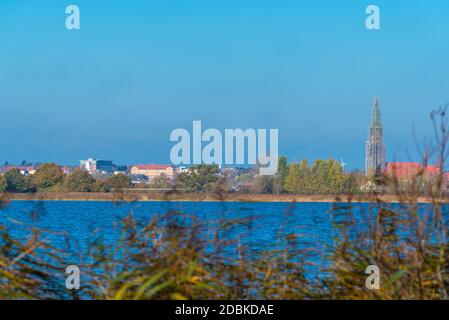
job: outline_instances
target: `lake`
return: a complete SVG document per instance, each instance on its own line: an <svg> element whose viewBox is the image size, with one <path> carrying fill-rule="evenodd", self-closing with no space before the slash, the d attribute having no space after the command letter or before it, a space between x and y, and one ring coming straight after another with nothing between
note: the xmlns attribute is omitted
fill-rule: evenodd
<svg viewBox="0 0 449 320"><path fill-rule="evenodd" d="M215 221L219 219L236 219L253 217L247 228L241 242L254 250L271 248L276 243L280 233L286 234L291 233L300 234L298 245L303 248L315 248L318 253L313 254L311 258L315 266L308 267L307 271L312 275L317 272L318 267L326 264L324 254L326 247L332 243L333 231L329 211L332 207L332 203L253 203L231 202L138 202L117 204L112 202L97 201L12 201L8 206L0 211L2 224L7 226L15 239L26 240L30 233L30 228L34 227L50 231L46 236L51 244L69 254L73 264L79 263L86 251L87 245L93 238L95 234L101 234L105 241L112 243L120 239L118 222L128 214L132 214L136 219L144 221L149 220L153 214L160 214L173 210L196 216L204 221Z"/></svg>

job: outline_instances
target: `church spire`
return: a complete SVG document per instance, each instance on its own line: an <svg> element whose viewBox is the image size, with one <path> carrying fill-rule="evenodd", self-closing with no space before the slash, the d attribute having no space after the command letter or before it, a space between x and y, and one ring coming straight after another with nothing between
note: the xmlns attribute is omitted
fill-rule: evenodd
<svg viewBox="0 0 449 320"><path fill-rule="evenodd" d="M366 144L366 175L371 176L382 172L385 168L385 146L383 143L383 124L382 126L380 107L379 98L376 96L373 101L371 116L371 121L368 136L368 140Z"/></svg>
<svg viewBox="0 0 449 320"><path fill-rule="evenodd" d="M380 110L379 97L377 96L375 96L373 103L372 109L371 124L372 125L382 125L381 122L381 115Z"/></svg>

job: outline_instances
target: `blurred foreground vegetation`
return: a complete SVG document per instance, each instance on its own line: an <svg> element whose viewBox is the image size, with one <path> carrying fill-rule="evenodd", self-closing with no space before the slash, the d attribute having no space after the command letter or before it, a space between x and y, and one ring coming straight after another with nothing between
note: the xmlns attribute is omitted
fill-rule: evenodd
<svg viewBox="0 0 449 320"><path fill-rule="evenodd" d="M17 241L7 227L0 226L0 299L446 299L449 288L447 230L444 221L447 217L446 205L439 204L422 207L411 202L403 206L385 204L379 199L370 208L354 206L349 202L336 204L329 213L333 223L335 235L333 244L325 249L307 245L301 234L282 232L281 225L277 242L258 248L242 244L252 219L205 221L176 211L152 216L148 221L136 220L131 214L121 221L120 241L113 244L105 242L101 236L93 237L82 263L77 263L81 271L81 290L66 290L66 267L73 264L73 259L59 249L53 248L47 232L33 229L27 241ZM365 285L368 275L364 272L369 265L378 265L380 272L380 290L370 290ZM306 276L308 266L318 269L315 277ZM330 263L315 265L316 256Z"/></svg>

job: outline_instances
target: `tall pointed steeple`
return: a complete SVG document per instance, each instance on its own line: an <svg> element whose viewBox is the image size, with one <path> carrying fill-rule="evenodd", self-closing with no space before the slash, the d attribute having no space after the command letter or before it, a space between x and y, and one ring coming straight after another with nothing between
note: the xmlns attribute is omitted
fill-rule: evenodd
<svg viewBox="0 0 449 320"><path fill-rule="evenodd" d="M372 108L371 125L381 125L381 115L380 110L379 99L377 95L374 99Z"/></svg>
<svg viewBox="0 0 449 320"><path fill-rule="evenodd" d="M385 169L385 153L386 155L385 146L383 143L383 124L382 126L380 107L379 98L376 96L374 99L372 107L371 120L368 136L368 140L366 144L366 160L365 171L367 176L371 176L381 172Z"/></svg>

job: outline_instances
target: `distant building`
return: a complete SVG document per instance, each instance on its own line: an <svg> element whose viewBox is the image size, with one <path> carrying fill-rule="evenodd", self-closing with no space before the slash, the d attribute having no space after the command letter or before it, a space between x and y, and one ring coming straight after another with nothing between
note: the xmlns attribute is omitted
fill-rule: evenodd
<svg viewBox="0 0 449 320"><path fill-rule="evenodd" d="M112 161L108 160L103 160L88 158L90 159L84 160L80 160L80 167L85 170L92 174L97 173L112 173L114 172L116 167L115 166Z"/></svg>
<svg viewBox="0 0 449 320"><path fill-rule="evenodd" d="M130 179L131 177L132 184L136 185L137 184L148 184L150 182L148 177L144 175L129 175Z"/></svg>
<svg viewBox="0 0 449 320"><path fill-rule="evenodd" d="M131 166L130 173L132 175L144 175L150 179L164 175L166 178L171 179L174 177L174 172L175 174L174 168L170 165L169 165L168 165L146 164L148 165L135 165Z"/></svg>
<svg viewBox="0 0 449 320"><path fill-rule="evenodd" d="M26 176L31 175L33 175L36 171L36 169L32 166L11 166L7 165L9 166L4 166L0 168L0 173L4 173L13 169L15 169L19 170L21 174Z"/></svg>
<svg viewBox="0 0 449 320"><path fill-rule="evenodd" d="M74 172L78 167L74 166L62 166L60 167L64 174L70 174Z"/></svg>
<svg viewBox="0 0 449 320"><path fill-rule="evenodd" d="M368 141L366 143L366 155L365 172L367 176L371 176L377 173L383 173L386 164L385 160L386 154L386 150L385 146L383 142L383 128L378 97L375 97L372 108L371 121L369 129L368 137Z"/></svg>

